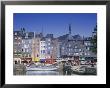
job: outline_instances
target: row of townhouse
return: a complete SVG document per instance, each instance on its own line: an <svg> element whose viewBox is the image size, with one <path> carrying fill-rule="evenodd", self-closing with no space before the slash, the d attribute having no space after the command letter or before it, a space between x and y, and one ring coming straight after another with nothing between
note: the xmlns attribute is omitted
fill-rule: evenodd
<svg viewBox="0 0 110 88"><path fill-rule="evenodd" d="M42 33L38 34L34 33L35 32L31 33L33 32L29 33L31 32L25 32L22 36L22 32L20 31L14 31L14 49L13 47L14 58L21 58L24 62L24 60L28 60L37 62L38 61L45 62L46 59L48 64L49 63L55 62L55 60L57 57L57 38L53 38L53 34L47 34L46 38L45 36L44 38Z"/></svg>
<svg viewBox="0 0 110 88"><path fill-rule="evenodd" d="M59 42L60 45L59 50L60 50L60 54L59 54L62 59L63 57L63 60L72 60L72 61L76 60L76 61L78 60L82 62L89 61L95 61L97 60L97 56L96 53L92 52L91 50L92 46L93 48L94 46L91 41L94 35L95 36L97 36L97 29L96 31L97 27L96 29L97 26L96 26L91 34L93 36L88 37L83 37L85 36L81 37L80 35L76 35L72 36L71 31L71 27L69 24L69 33L65 35L59 37L60 44Z"/></svg>
<svg viewBox="0 0 110 88"><path fill-rule="evenodd" d="M54 60L65 59L63 60L70 58L68 59L72 58L70 59L75 59L75 57L81 57L77 59L81 60L85 60L85 58L90 59L96 58L96 54L93 53L90 49L93 45L92 46L91 41L92 37L81 37L80 35L76 35L72 36L71 33L71 25L69 25L69 33L58 37L56 38L53 37L53 34L48 34L44 37L42 33L36 34L38 33L30 32L26 32L23 30L18 31L14 31L14 58L22 58L22 60L27 59L31 59L33 61L37 61L35 62L39 61L48 63L52 63L56 61ZM94 35L96 35L96 32L97 31L92 32L95 33Z"/></svg>

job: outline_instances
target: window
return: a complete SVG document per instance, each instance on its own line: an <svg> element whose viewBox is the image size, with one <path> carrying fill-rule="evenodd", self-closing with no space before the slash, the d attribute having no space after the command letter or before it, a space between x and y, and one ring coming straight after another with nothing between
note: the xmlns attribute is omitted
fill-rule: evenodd
<svg viewBox="0 0 110 88"><path fill-rule="evenodd" d="M45 54L45 50L43 50L43 54Z"/></svg>
<svg viewBox="0 0 110 88"><path fill-rule="evenodd" d="M87 45L87 43L85 42L86 47Z"/></svg>
<svg viewBox="0 0 110 88"><path fill-rule="evenodd" d="M27 46L29 47L27 48L31 48L29 44Z"/></svg>
<svg viewBox="0 0 110 88"><path fill-rule="evenodd" d="M24 48L27 48L27 45L24 45Z"/></svg>
<svg viewBox="0 0 110 88"><path fill-rule="evenodd" d="M74 47L77 48L77 46Z"/></svg>
<svg viewBox="0 0 110 88"><path fill-rule="evenodd" d="M28 57L30 57L30 54L28 54Z"/></svg>
<svg viewBox="0 0 110 88"><path fill-rule="evenodd" d="M18 51L15 50L14 52L16 53Z"/></svg>
<svg viewBox="0 0 110 88"><path fill-rule="evenodd" d="M42 51L41 49L41 53L42 55Z"/></svg>
<svg viewBox="0 0 110 88"><path fill-rule="evenodd" d="M90 55L90 53L87 54Z"/></svg>
<svg viewBox="0 0 110 88"><path fill-rule="evenodd" d="M77 55L80 53L75 53Z"/></svg>
<svg viewBox="0 0 110 88"><path fill-rule="evenodd" d="M20 43L19 41L18 45L22 44Z"/></svg>
<svg viewBox="0 0 110 88"><path fill-rule="evenodd" d="M61 48L64 49L64 47Z"/></svg>
<svg viewBox="0 0 110 88"><path fill-rule="evenodd" d="M23 43L24 43L23 39L22 42Z"/></svg>
<svg viewBox="0 0 110 88"><path fill-rule="evenodd" d="M21 49L23 50L24 53L25 51L25 49Z"/></svg>
<svg viewBox="0 0 110 88"><path fill-rule="evenodd" d="M79 54L82 55L82 53Z"/></svg>
<svg viewBox="0 0 110 88"><path fill-rule="evenodd" d="M17 33L14 34L17 35Z"/></svg>
<svg viewBox="0 0 110 88"><path fill-rule="evenodd" d="M21 39L19 36L18 39Z"/></svg>
<svg viewBox="0 0 110 88"><path fill-rule="evenodd" d="M89 46L87 49L88 50L90 50Z"/></svg>
<svg viewBox="0 0 110 88"><path fill-rule="evenodd" d="M38 57L39 57L38 53L37 56Z"/></svg>
<svg viewBox="0 0 110 88"><path fill-rule="evenodd" d="M50 51L46 52L49 54L50 54Z"/></svg>
<svg viewBox="0 0 110 88"><path fill-rule="evenodd" d="M16 36L15 39L17 39Z"/></svg>
<svg viewBox="0 0 110 88"><path fill-rule="evenodd" d="M17 51L20 52L20 50Z"/></svg>
<svg viewBox="0 0 110 88"><path fill-rule="evenodd" d="M31 43L31 40L29 40L29 43Z"/></svg>
<svg viewBox="0 0 110 88"><path fill-rule="evenodd" d="M31 57L31 55L28 56Z"/></svg>
<svg viewBox="0 0 110 88"><path fill-rule="evenodd" d="M50 41L50 39L47 40Z"/></svg>
<svg viewBox="0 0 110 88"><path fill-rule="evenodd" d="M48 56L49 59L51 56Z"/></svg>
<svg viewBox="0 0 110 88"><path fill-rule="evenodd" d="M27 51L28 52L29 52L28 48Z"/></svg>
<svg viewBox="0 0 110 88"><path fill-rule="evenodd" d="M50 45L50 43L47 44Z"/></svg>
<svg viewBox="0 0 110 88"><path fill-rule="evenodd" d="M25 49L25 52L27 52L27 49Z"/></svg>
<svg viewBox="0 0 110 88"><path fill-rule="evenodd" d="M69 46L70 47L71 47L70 43Z"/></svg>
<svg viewBox="0 0 110 88"><path fill-rule="evenodd" d="M84 54L87 55L87 53Z"/></svg>
<svg viewBox="0 0 110 88"><path fill-rule="evenodd" d="M50 49L50 47L47 48Z"/></svg>
<svg viewBox="0 0 110 88"><path fill-rule="evenodd" d="M76 49L73 50L76 52Z"/></svg>
<svg viewBox="0 0 110 88"><path fill-rule="evenodd" d="M78 50L81 51L81 49Z"/></svg>

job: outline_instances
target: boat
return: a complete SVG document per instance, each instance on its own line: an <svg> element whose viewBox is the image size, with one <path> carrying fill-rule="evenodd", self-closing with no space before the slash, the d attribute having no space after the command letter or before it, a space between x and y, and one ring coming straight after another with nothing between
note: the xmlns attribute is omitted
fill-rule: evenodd
<svg viewBox="0 0 110 88"><path fill-rule="evenodd" d="M77 67L73 66L72 71L74 74L78 74L81 75L85 74L85 68L87 67L83 66L81 67L77 66L79 67L75 66Z"/></svg>
<svg viewBox="0 0 110 88"><path fill-rule="evenodd" d="M81 75L96 75L97 74L96 71L96 67L92 67L82 66L81 67L74 69L73 70L74 66L72 69L73 73Z"/></svg>
<svg viewBox="0 0 110 88"><path fill-rule="evenodd" d="M39 71L53 71L58 70L58 67L56 66L51 65L49 66L44 66L46 65L40 66L42 65L38 66L34 65L29 65L31 66L26 66L26 70L29 71L36 71L34 70Z"/></svg>

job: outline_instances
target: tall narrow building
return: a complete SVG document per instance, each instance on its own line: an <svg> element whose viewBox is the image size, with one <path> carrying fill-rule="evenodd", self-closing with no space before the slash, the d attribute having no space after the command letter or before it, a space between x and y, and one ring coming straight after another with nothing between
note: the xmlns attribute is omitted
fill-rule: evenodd
<svg viewBox="0 0 110 88"><path fill-rule="evenodd" d="M40 38L41 40L40 36L35 33L34 32L34 36L32 44L32 61L37 62L40 60Z"/></svg>
<svg viewBox="0 0 110 88"><path fill-rule="evenodd" d="M69 35L71 35L71 24L69 24Z"/></svg>
<svg viewBox="0 0 110 88"><path fill-rule="evenodd" d="M68 40L73 40L73 38L71 34L71 24L69 24L69 31Z"/></svg>

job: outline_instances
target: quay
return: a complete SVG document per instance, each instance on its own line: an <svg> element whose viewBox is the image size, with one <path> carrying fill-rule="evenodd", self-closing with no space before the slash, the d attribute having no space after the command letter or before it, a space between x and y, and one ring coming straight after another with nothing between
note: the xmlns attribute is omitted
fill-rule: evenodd
<svg viewBox="0 0 110 88"><path fill-rule="evenodd" d="M95 67L87 66L82 66L84 65L80 66L72 66L71 70L72 68L72 71L73 74L84 75L96 75L97 73L96 65Z"/></svg>
<svg viewBox="0 0 110 88"><path fill-rule="evenodd" d="M14 75L25 75L26 73L26 67L22 64L14 64L13 67L13 71Z"/></svg>

